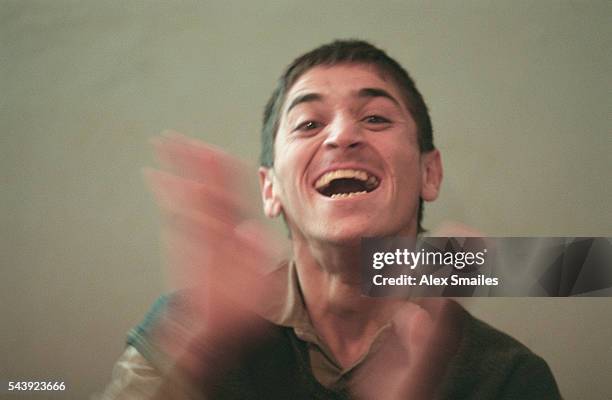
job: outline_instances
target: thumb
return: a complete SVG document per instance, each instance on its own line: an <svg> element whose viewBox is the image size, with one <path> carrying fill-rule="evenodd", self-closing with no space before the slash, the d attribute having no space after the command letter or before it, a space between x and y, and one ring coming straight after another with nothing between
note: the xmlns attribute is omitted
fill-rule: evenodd
<svg viewBox="0 0 612 400"><path fill-rule="evenodd" d="M393 324L396 334L404 348L411 354L415 353L418 349L422 349L432 334L434 325L431 315L425 310L413 303L408 303L399 310L394 317Z"/></svg>

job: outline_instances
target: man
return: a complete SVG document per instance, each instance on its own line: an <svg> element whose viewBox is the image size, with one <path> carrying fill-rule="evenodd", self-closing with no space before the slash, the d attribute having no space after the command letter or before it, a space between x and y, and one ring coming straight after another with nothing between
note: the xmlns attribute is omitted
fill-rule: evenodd
<svg viewBox="0 0 612 400"><path fill-rule="evenodd" d="M115 367L114 378L104 395L108 398L180 398L202 395L206 398L305 398L330 399L353 398L385 399L476 398L560 398L554 379L545 363L518 342L472 318L454 302L440 300L418 301L363 297L360 288L359 258L361 238L394 235L416 237L421 231L423 202L437 199L442 178L441 153L434 147L429 111L411 78L397 62L369 43L358 41L337 41L300 56L286 69L266 108L263 121L260 184L265 216L284 218L291 238L291 261L271 270L278 253L273 240L248 216L250 204L240 192L243 176L235 159L191 139L174 135L159 139L156 143L161 162L172 173L151 171L148 176L167 219L169 259L191 283L190 288L163 301L130 336L127 350Z"/></svg>

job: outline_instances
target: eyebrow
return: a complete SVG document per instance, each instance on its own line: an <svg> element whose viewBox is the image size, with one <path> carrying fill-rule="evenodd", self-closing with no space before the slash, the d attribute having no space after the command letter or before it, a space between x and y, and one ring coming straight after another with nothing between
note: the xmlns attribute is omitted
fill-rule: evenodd
<svg viewBox="0 0 612 400"><path fill-rule="evenodd" d="M289 113L291 109L300 104L308 102L318 101L322 101L322 99L323 99L321 95L316 93L309 93L302 95L298 96L292 100L288 108L287 109L286 114L288 114Z"/></svg>
<svg viewBox="0 0 612 400"><path fill-rule="evenodd" d="M383 89L377 88L361 88L357 93L357 97L362 98L373 98L380 97L387 98L395 104L401 107L399 102L390 93ZM317 93L307 93L302 95L295 97L291 102L287 109L286 114L288 114L291 110L293 108L300 104L310 102L323 100L323 96Z"/></svg>
<svg viewBox="0 0 612 400"><path fill-rule="evenodd" d="M398 106L400 106L399 101L393 97L390 93L385 90L378 88L363 88L358 91L358 97L365 98L369 98L382 97L386 98L390 100Z"/></svg>

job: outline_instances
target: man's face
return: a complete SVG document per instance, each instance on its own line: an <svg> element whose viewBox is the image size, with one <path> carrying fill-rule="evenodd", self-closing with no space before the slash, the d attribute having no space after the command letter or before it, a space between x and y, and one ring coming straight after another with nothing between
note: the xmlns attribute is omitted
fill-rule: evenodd
<svg viewBox="0 0 612 400"><path fill-rule="evenodd" d="M272 171L261 170L265 211L270 216L283 212L294 238L300 237L340 244L354 242L362 237L395 234L414 235L416 231L419 196L429 201L436 198L440 178L434 184L434 193L429 176L431 159L436 159L439 166L439 154L435 151L422 156L418 147L416 124L394 82L380 74L375 67L359 64L344 64L330 67L322 66L312 68L301 76L289 90L281 112L279 127L275 140L274 167Z"/></svg>

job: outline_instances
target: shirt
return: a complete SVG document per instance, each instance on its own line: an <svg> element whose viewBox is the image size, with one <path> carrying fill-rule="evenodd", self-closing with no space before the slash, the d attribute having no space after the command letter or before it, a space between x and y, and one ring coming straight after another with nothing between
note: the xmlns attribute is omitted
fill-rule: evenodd
<svg viewBox="0 0 612 400"><path fill-rule="evenodd" d="M515 340L475 319L463 310L465 322L458 350L448 368L447 379L442 383L439 398L452 399L489 398L560 399L556 384L545 362ZM201 398L199 392L182 377L173 372L172 360L162 353L151 338L151 333L168 312L175 314L192 312L183 306L180 295L175 294L162 297L154 306L143 322L129 333L127 348L113 369L113 377L103 396L103 400L118 399L172 399ZM324 387L336 391L346 390L351 373L360 367L377 349L391 330L389 323L379 330L370 347L354 364L347 368L342 368L324 342L319 337L310 320L300 286L295 263L288 262L265 277L275 284L270 286L276 292L269 303L256 305L258 314L273 324L290 329L307 349L309 366L314 377Z"/></svg>

